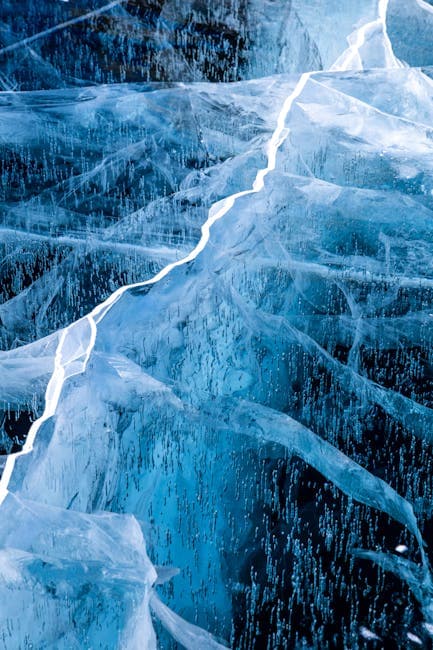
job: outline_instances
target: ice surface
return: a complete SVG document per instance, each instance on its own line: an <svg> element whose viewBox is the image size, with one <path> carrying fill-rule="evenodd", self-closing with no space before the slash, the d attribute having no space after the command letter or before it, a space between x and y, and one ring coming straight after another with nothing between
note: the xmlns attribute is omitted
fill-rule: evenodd
<svg viewBox="0 0 433 650"><path fill-rule="evenodd" d="M422 0L350 3L322 2L196 2L36 3L26 0L27 21L20 20L9 1L1 7L0 182L2 277L0 384L3 462L0 486L0 599L2 648L222 648L361 648L384 639L392 647L427 644L433 624L433 586L430 574L433 488L431 466L432 431L433 205L431 35L432 6Z"/></svg>

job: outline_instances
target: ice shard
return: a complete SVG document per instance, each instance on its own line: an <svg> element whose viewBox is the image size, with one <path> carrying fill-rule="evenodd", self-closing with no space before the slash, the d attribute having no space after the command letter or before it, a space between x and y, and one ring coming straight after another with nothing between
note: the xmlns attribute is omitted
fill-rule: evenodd
<svg viewBox="0 0 433 650"><path fill-rule="evenodd" d="M367 0L360 3L240 0L151 0L42 2L5 0L0 6L0 238L2 283L0 289L0 648L127 648L340 649L430 647L433 636L432 532L433 528L433 60L433 5L424 0Z"/></svg>

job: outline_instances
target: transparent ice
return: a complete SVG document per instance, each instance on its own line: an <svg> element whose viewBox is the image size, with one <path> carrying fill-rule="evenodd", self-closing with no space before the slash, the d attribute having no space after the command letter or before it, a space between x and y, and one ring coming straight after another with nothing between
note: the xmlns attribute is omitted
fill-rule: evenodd
<svg viewBox="0 0 433 650"><path fill-rule="evenodd" d="M424 0L224 2L210 4L229 66L209 72L202 23L206 3L160 2L154 25L129 13L134 3L87 4L41 3L41 34L18 32L12 1L2 7L0 78L2 304L0 310L3 473L0 484L0 648L192 648L364 648L384 640L392 647L428 646L433 635L433 586L429 563L433 525L433 221L433 6ZM108 52L119 47L121 67L97 65L83 44L73 73L65 71L74 53L64 34L102 16L118 29L95 32ZM156 79L137 78L136 42L150 31L147 53ZM195 58L190 61L178 44L184 22L197 31ZM65 62L58 52L65 38ZM58 39L44 50L46 38Z"/></svg>

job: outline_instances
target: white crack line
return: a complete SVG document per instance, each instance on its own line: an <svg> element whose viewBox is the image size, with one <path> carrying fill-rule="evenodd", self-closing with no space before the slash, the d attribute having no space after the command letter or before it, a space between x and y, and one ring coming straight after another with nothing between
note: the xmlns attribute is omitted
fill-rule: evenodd
<svg viewBox="0 0 433 650"><path fill-rule="evenodd" d="M193 260L203 251L209 240L211 226L226 214L234 205L238 198L260 192L264 186L264 178L275 169L277 152L291 130L285 126L285 122L294 102L302 92L308 80L317 71L312 71L302 74L294 89L284 102L277 119L277 125L267 146L267 166L258 171L251 189L235 193L212 205L209 210L207 219L201 228L201 239L187 256L167 265L153 277L145 281L123 286L110 295L104 302L97 306L86 316L70 325L62 331L55 356L54 369L46 389L44 410L41 416L31 424L23 449L8 456L0 482L0 506L6 498L16 459L31 452L37 433L44 422L55 414L64 382L67 378L84 372L95 344L97 333L97 325L125 292L131 289L156 284L171 272L174 268L184 265ZM389 0L378 0L378 18L374 21L367 23L355 32L356 39L331 67L330 70L348 70L353 58L358 55L360 47L364 44L366 31L373 26L381 25L385 36L389 41L386 30L386 16ZM63 349L71 333L87 324L89 331L86 349L78 354L75 350L63 361ZM97 10L99 13L122 2L118 0ZM92 12L78 18L82 20L96 13ZM401 66L400 62L396 59L396 65ZM56 27L62 28L66 23ZM34 37L42 36L45 32Z"/></svg>
<svg viewBox="0 0 433 650"><path fill-rule="evenodd" d="M10 45L0 49L0 55L6 54L28 45L33 42L51 34L96 16L120 5L127 1L125 0L115 0L99 8L53 26L47 29L30 36Z"/></svg>
<svg viewBox="0 0 433 650"><path fill-rule="evenodd" d="M278 116L277 125L267 146L267 166L258 171L251 189L235 193L217 202L210 207L207 219L201 228L201 236L199 241L189 254L183 258L167 265L153 277L145 281L123 286L110 295L104 302L94 308L89 314L70 325L62 331L55 355L54 369L46 389L44 410L41 416L31 424L23 449L8 456L0 482L0 506L7 495L10 482L17 458L29 454L33 449L35 438L42 424L55 414L64 382L70 377L84 372L96 341L97 326L122 295L129 290L156 284L170 273L174 268L182 266L194 260L205 248L209 240L211 226L228 213L239 198L259 192L263 189L266 176L275 169L277 152L291 130L285 126L285 122L294 102L302 92L313 71L302 74L292 93L286 98ZM72 335L79 332L78 341L81 342L86 329L88 329L86 348L75 346L69 353L66 347Z"/></svg>
<svg viewBox="0 0 433 650"><path fill-rule="evenodd" d="M285 126L285 121L295 101L302 92L310 77L317 72L313 71L302 74L292 93L287 97L278 116L276 128L267 146L267 166L257 172L252 188L231 195L211 206L206 222L201 226L201 239L187 256L166 266L151 279L121 287L102 303L96 307L86 316L70 325L62 331L55 355L54 368L45 393L45 407L42 415L31 425L24 445L21 451L9 455L0 482L0 506L8 494L9 483L18 457L29 454L33 449L33 443L42 424L55 414L64 383L70 377L84 372L95 344L97 333L97 325L124 293L130 289L154 284L160 281L174 269L195 259L205 248L209 240L211 226L226 214L234 205L238 198L260 192L264 187L264 181L267 174L275 169L277 152L290 133L290 129ZM386 25L386 17L389 0L378 0L378 18L364 25L348 37L349 47L331 67L329 71L344 71L352 69L351 64L360 54L360 49L365 42L367 31L381 27L386 45L393 67L403 67L402 63L394 56ZM13 50L47 34L90 17L117 5L125 0L117 0L95 11L49 29L1 50L0 54ZM72 335L83 326L89 329L88 339L86 349L75 349L63 360L65 346ZM415 0L419 5L430 12L433 8L422 0ZM224 648L212 639L216 648ZM83 339L79 335L78 342Z"/></svg>
<svg viewBox="0 0 433 650"><path fill-rule="evenodd" d="M396 58L393 52L392 45L387 32L386 19L389 2L389 0L379 0L378 5L378 17L374 20L364 24L347 37L349 46L337 59L330 69L330 71L345 71L355 69L363 69L360 51L361 47L365 44L367 34L372 31L378 28L382 30L385 46L388 55L392 65L386 67L403 68L403 64ZM356 63L358 57L360 63Z"/></svg>
<svg viewBox="0 0 433 650"><path fill-rule="evenodd" d="M424 0L416 0L416 4L417 3L419 7L428 12L433 14L433 6Z"/></svg>

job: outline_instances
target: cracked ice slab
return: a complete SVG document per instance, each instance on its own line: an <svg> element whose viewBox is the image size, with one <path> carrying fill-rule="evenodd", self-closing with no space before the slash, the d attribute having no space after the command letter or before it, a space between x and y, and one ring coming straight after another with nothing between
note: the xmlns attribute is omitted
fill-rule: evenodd
<svg viewBox="0 0 433 650"><path fill-rule="evenodd" d="M22 451L8 457L2 481L2 576L15 595L8 605L8 627L19 630L19 643L34 627L42 607L53 642L59 647L156 645L150 608L179 643L192 648L219 644L206 630L239 645L258 632L261 613L274 601L277 612L288 611L282 593L291 593L295 608L312 599L308 586L321 579L310 620L326 619L342 640L349 632L355 648L359 632L371 639L395 633L393 620L377 610L376 590L388 588L349 569L341 593L345 604L351 593L375 594L368 621L363 619L362 599L353 600L354 619L334 621L334 604L323 596L334 591L336 568L349 562L356 541L358 555L399 576L402 602L413 592L427 627L431 622L431 581L420 531L428 522L432 489L429 471L431 418L430 371L431 239L431 81L426 71L400 67L391 25L399 4L382 2L349 9L338 24L351 27L337 34L341 55L331 72L312 71L336 46L324 47L325 33L313 43L310 12L298 5L283 16L294 36L294 50L281 34L273 42L281 71L306 68L302 75L272 77L233 85L111 86L46 94L4 93L2 111L14 169L24 132L13 127L16 112L26 119L27 138L53 143L51 128L57 130L56 146L64 152L85 140L80 169L68 179L54 178L32 198L5 200L5 246L10 246L11 222L30 238L5 253L11 264L27 269L34 250L56 262L46 269L36 265L30 286L8 298L1 315L5 335L40 312L32 335L24 326L16 345L58 327L63 295L69 299L61 331L43 344L24 345L4 354L4 395L40 399L41 383L46 389L44 410L31 426ZM78 305L72 288L86 288L103 249L111 253L98 270L110 282L90 284L101 293ZM166 593L170 611L151 590L158 579L152 564L180 567ZM297 625L282 618L269 633L299 640ZM142 187L159 187L143 207L134 174L143 163ZM126 270L143 247L145 252L139 278L124 276ZM373 544L407 549L408 558L368 550ZM264 21L254 34L257 41L271 42L274 28ZM94 246L85 228L88 215L92 231L107 247ZM315 543L304 545L303 524L311 529ZM112 204L119 214L98 216L98 210ZM155 258L165 245L176 259ZM68 278L66 295L55 275ZM81 251L94 250L91 265ZM72 619L80 622L79 630L66 626ZM20 157L26 173L33 166ZM60 205L49 204L54 192ZM54 369L47 386L47 368Z"/></svg>

